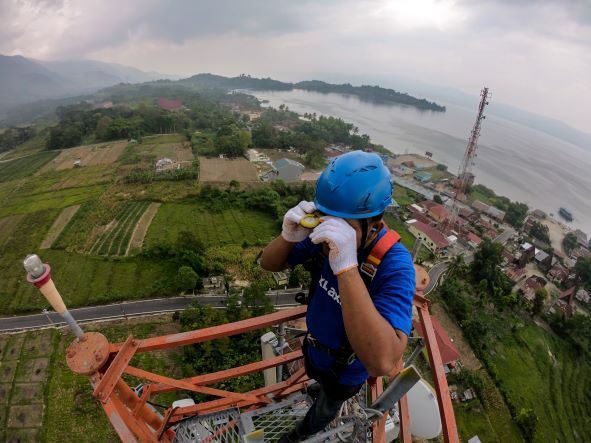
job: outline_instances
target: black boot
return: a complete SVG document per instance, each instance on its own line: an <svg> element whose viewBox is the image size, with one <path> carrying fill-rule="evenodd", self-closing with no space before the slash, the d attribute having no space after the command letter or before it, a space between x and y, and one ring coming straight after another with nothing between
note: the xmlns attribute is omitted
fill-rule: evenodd
<svg viewBox="0 0 591 443"><path fill-rule="evenodd" d="M292 431L284 433L280 438L277 443L297 443L302 441L302 437L300 437L295 428Z"/></svg>

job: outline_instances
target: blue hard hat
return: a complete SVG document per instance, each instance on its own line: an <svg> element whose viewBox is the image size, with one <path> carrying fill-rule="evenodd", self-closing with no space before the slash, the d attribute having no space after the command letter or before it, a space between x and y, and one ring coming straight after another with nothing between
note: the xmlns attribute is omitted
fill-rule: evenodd
<svg viewBox="0 0 591 443"><path fill-rule="evenodd" d="M342 218L359 219L372 217L382 213L392 202L393 184L390 172L384 164L380 156L374 153L367 153L359 150L347 153L333 159L317 180L315 203L317 209L325 214Z"/></svg>

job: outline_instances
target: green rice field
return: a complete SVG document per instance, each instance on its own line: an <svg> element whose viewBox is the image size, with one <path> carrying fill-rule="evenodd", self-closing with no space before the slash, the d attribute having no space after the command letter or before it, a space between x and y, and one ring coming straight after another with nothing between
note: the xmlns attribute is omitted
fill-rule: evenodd
<svg viewBox="0 0 591 443"><path fill-rule="evenodd" d="M272 217L260 212L249 210L224 210L220 212L210 212L203 204L195 203L165 203L160 208L148 230L144 243L147 247L161 243L173 243L176 239L179 232L184 231L190 231L207 246L215 246L225 244L241 244L246 241L252 244L259 243L267 243L279 232Z"/></svg>
<svg viewBox="0 0 591 443"><path fill-rule="evenodd" d="M59 154L59 151L47 151L4 162L0 162L0 182L2 182L24 178L33 174L48 162L54 158Z"/></svg>

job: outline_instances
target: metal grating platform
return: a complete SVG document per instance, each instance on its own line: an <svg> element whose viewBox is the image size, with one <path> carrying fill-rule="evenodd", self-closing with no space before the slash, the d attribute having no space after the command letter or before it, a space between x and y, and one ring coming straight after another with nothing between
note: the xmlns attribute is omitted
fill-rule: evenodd
<svg viewBox="0 0 591 443"><path fill-rule="evenodd" d="M240 443L242 440L240 429L240 413L236 408L219 412L197 416L191 418L181 422L175 429L176 435L174 443L192 443L196 442L207 443L211 442L220 443Z"/></svg>

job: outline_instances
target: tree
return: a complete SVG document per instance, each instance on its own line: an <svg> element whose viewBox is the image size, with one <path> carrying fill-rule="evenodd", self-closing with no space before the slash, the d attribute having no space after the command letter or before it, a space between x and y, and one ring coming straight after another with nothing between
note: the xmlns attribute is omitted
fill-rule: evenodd
<svg viewBox="0 0 591 443"><path fill-rule="evenodd" d="M574 268L577 280L579 283L588 287L591 286L591 258L587 257L579 257Z"/></svg>
<svg viewBox="0 0 591 443"><path fill-rule="evenodd" d="M536 430L538 419L536 414L533 409L529 408L521 408L515 418L516 422L521 429L527 441L532 441L534 437Z"/></svg>
<svg viewBox="0 0 591 443"><path fill-rule="evenodd" d="M438 194L434 194L433 199L433 201L439 204L443 204L443 201L440 195Z"/></svg>
<svg viewBox="0 0 591 443"><path fill-rule="evenodd" d="M485 239L479 246L476 252L470 269L473 283L478 284L485 280L489 295L495 295L502 296L508 293L512 287L511 283L501 270L500 265L502 261L502 255L503 247L501 244L493 242L489 239Z"/></svg>
<svg viewBox="0 0 591 443"><path fill-rule="evenodd" d="M273 312L273 305L265 293L269 289L262 283L256 282L251 284L251 286L245 289L243 295L243 304L250 312L252 316L258 316Z"/></svg>
<svg viewBox="0 0 591 443"><path fill-rule="evenodd" d="M176 284L180 291L185 292L193 289L197 286L198 276L196 272L189 266L181 266L178 271L176 278Z"/></svg>
<svg viewBox="0 0 591 443"><path fill-rule="evenodd" d="M536 221L534 221L531 226L530 231L529 230L530 235L547 244L550 244L549 230L548 226Z"/></svg>
<svg viewBox="0 0 591 443"><path fill-rule="evenodd" d="M538 315L542 313L544 306L545 301L548 295L547 290L544 288L538 288L535 293L535 297L532 309L533 314Z"/></svg>
<svg viewBox="0 0 591 443"><path fill-rule="evenodd" d="M578 242L577 238L575 234L571 232L570 232L565 235L565 236L563 240L563 247L566 253L568 254L572 250L576 248L578 244Z"/></svg>

